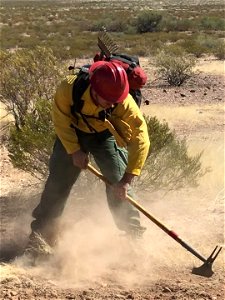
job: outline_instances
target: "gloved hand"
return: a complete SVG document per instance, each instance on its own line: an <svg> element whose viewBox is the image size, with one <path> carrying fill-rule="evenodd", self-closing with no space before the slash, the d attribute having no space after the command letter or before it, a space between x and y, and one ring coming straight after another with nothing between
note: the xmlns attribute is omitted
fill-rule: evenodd
<svg viewBox="0 0 225 300"><path fill-rule="evenodd" d="M127 195L127 192L129 187L129 183L124 183L120 181L121 182L115 183L117 184L112 185L113 190L116 197L122 200L126 200L125 199Z"/></svg>
<svg viewBox="0 0 225 300"><path fill-rule="evenodd" d="M117 183L112 185L112 187L114 191L115 196L122 200L125 200L126 196L127 198L127 193L130 185L132 181L135 176L135 175L125 172L125 173L122 179Z"/></svg>
<svg viewBox="0 0 225 300"><path fill-rule="evenodd" d="M79 150L77 151L72 154L72 158L74 166L79 167L81 169L86 169L88 165L89 161L89 159L88 154L82 151L83 150Z"/></svg>

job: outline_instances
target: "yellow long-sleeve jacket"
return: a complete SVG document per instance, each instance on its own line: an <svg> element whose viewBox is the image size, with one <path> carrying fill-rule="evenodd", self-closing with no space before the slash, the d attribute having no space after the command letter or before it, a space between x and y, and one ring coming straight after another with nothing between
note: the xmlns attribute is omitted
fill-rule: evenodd
<svg viewBox="0 0 225 300"><path fill-rule="evenodd" d="M115 107L110 118L103 121L99 119L98 120L99 112L104 109L95 105L90 94L90 85L81 98L85 102L80 113L97 118L87 118L87 121L91 128L94 128L97 133L107 129L114 135L118 145L127 147L128 153L128 163L126 172L136 175L140 175L140 174L148 153L150 144L148 134L147 126L140 110L131 95L129 93L126 99ZM55 94L52 112L52 117L56 133L69 155L80 149L78 138L74 129L71 125L86 133L93 133L85 122L80 114L74 116L71 112L71 107L73 104L72 96L73 84L76 77L71 75L65 79L57 89Z"/></svg>

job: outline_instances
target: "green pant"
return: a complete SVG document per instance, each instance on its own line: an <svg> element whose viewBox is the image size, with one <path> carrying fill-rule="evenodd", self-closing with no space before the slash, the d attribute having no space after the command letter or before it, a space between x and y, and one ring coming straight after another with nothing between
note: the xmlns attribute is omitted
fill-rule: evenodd
<svg viewBox="0 0 225 300"><path fill-rule="evenodd" d="M32 230L42 232L50 225L62 214L66 201L73 185L76 181L81 171L79 168L74 166L73 164L71 155L68 155L58 137L55 142L52 155L51 154L49 169L50 172L43 191L40 202L33 212L33 216L35 219L31 225ZM118 183L123 176L126 169L127 161L127 151L118 147L114 138L108 130L100 133L93 133L89 134L76 130L82 150L93 155L96 163L105 177L112 183ZM129 202L121 200L115 197L112 189L108 186L106 186L107 201L114 220L117 226L120 230L128 232L130 230L141 228L139 218L139 213ZM132 196L131 189L127 193Z"/></svg>

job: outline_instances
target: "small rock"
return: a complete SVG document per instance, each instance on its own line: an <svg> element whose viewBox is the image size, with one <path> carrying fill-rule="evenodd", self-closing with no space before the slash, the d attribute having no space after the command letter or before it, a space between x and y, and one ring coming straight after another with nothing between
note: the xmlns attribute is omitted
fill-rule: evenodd
<svg viewBox="0 0 225 300"><path fill-rule="evenodd" d="M181 98L182 97L186 97L186 95L182 93L180 93Z"/></svg>
<svg viewBox="0 0 225 300"><path fill-rule="evenodd" d="M66 294L66 299L75 299L75 295L69 294L67 296Z"/></svg>
<svg viewBox="0 0 225 300"><path fill-rule="evenodd" d="M134 299L134 296L132 294L128 294L126 299Z"/></svg>
<svg viewBox="0 0 225 300"><path fill-rule="evenodd" d="M103 287L107 287L107 283L101 283L102 288Z"/></svg>
<svg viewBox="0 0 225 300"><path fill-rule="evenodd" d="M124 296L120 294L116 294L113 296L117 299L125 299L125 296Z"/></svg>
<svg viewBox="0 0 225 300"><path fill-rule="evenodd" d="M57 298L58 297L58 293L56 291L52 291L50 295L51 295L51 297Z"/></svg>
<svg viewBox="0 0 225 300"><path fill-rule="evenodd" d="M167 293L167 292L171 292L171 289L168 287L164 287L162 291L162 292Z"/></svg>
<svg viewBox="0 0 225 300"><path fill-rule="evenodd" d="M189 91L192 93L195 93L195 90L193 89Z"/></svg>
<svg viewBox="0 0 225 300"><path fill-rule="evenodd" d="M165 89L162 90L164 91L162 92L167 93L167 90Z"/></svg>

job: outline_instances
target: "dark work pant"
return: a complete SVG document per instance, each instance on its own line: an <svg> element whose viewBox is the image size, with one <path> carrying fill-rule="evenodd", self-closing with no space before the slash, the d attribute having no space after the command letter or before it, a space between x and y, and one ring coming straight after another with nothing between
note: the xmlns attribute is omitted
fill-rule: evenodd
<svg viewBox="0 0 225 300"><path fill-rule="evenodd" d="M47 227L52 226L57 218L61 216L68 197L72 187L76 181L81 171L79 168L74 166L73 164L71 155L68 155L59 139L57 138L54 145L53 152L50 159L49 174L40 202L33 212L33 216L35 219L31 225L32 230L43 233ZM125 172L127 164L127 151L118 147L114 138L108 130L104 131L105 132L89 134L79 131L77 133L82 150L93 155L94 158L103 175L112 183L119 182ZM119 230L128 231L132 228L140 228L139 213L129 202L116 198L112 190L109 186L106 186L107 201L114 220ZM132 195L131 187L128 193L131 197Z"/></svg>

